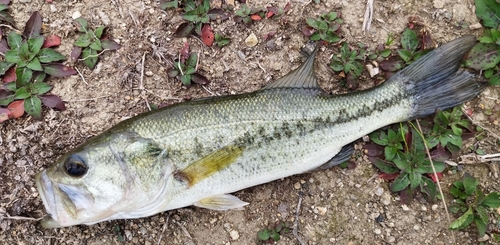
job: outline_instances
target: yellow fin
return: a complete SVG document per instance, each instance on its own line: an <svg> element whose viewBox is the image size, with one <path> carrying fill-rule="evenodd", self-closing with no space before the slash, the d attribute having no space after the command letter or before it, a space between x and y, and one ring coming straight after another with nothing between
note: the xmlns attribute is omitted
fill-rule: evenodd
<svg viewBox="0 0 500 245"><path fill-rule="evenodd" d="M248 204L247 202L242 201L238 198L235 196L228 194L222 194L224 195L219 195L206 198L203 199L195 203L194 202L194 206L210 209L215 210L221 210L219 211L234 209L238 210L242 210L244 206Z"/></svg>
<svg viewBox="0 0 500 245"><path fill-rule="evenodd" d="M235 162L238 157L242 155L243 149L242 147L232 146L227 146L210 154L192 163L184 169L176 173L175 176L178 179L188 182L188 185L191 186L206 178L219 171L223 169L229 165Z"/></svg>

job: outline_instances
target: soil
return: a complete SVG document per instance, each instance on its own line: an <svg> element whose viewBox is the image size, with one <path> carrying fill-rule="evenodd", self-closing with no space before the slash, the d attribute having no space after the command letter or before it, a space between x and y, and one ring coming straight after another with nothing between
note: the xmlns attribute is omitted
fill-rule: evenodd
<svg viewBox="0 0 500 245"><path fill-rule="evenodd" d="M82 75L61 79L51 78L49 83L54 86L52 93L60 96L66 101L67 111L43 110L43 119L38 121L28 116L2 123L0 129L0 244L117 244L122 237L125 244L255 244L258 231L280 220L292 225L297 215L298 219L298 234L306 244L453 244L479 244L475 227L452 233L442 202L429 203L419 196L409 205L402 205L398 195L390 192L387 183L377 177L377 172L360 149L363 143L359 141L354 159L358 166L352 170L336 168L287 178L240 191L234 194L250 204L242 211L221 212L191 207L166 212L142 219L109 221L90 226L78 226L56 229L42 229L36 220L26 220L21 217L39 218L47 214L35 188L34 175L54 162L63 153L119 122L145 111L153 104L158 105L178 103L186 99L250 92L261 88L271 81L283 76L303 62L300 48L309 41L301 32L307 17L315 17L330 10L340 10L345 23L342 27L343 38L352 45L360 41L372 48L385 41L390 32L396 40L392 48L398 47L399 35L407 25L409 16L418 16L437 43L443 43L467 34L480 35L483 29L458 28L458 22L470 25L480 23L474 13L474 1L412 0L374 1L374 16L371 28L365 35L361 30L366 1L350 0L321 1L320 5L311 1L291 1L291 10L279 20L265 19L249 26L229 20L213 22L214 32L230 38L232 42L221 49L207 47L197 38L175 38L172 33L183 21L178 10L161 11L156 0L119 0L101 1L81 0L59 1L25 0L11 3L11 13L17 23L25 23L32 11L40 11L44 19L44 33L61 35L64 43L57 49L68 57L77 34L72 24L72 16L78 12L89 20L90 26L107 25L109 35L123 46L120 50L104 52L96 68L92 71L80 64L75 65ZM500 87L490 87L477 98L465 105L473 111L474 122L489 130L481 141L467 140L462 154L470 154L473 146L478 147L488 154L500 152L498 141L498 122L490 124L482 112L499 102ZM206 86L196 85L186 88L178 80L167 77L166 73L186 41L194 51L200 51L199 70L212 81ZM487 192L500 190L499 178L495 174L495 166L476 162L458 166L461 171L444 173L442 184L448 203L452 200L447 187L467 171L479 179L481 188ZM317 56L316 72L323 88L334 93L347 92L346 88L339 86L340 77L328 67L331 57L339 51L337 45L321 49ZM269 1L246 1L251 6L285 6L286 0ZM287 233L275 244L300 244L292 233ZM254 47L247 47L244 41L252 32L259 38L259 44ZM373 87L376 82L364 74L360 80L361 88ZM500 228L498 217L492 215L489 233ZM272 31L277 34L265 41L263 36ZM485 239L487 244L495 244L492 238ZM220 0L211 2L215 6L220 4Z"/></svg>

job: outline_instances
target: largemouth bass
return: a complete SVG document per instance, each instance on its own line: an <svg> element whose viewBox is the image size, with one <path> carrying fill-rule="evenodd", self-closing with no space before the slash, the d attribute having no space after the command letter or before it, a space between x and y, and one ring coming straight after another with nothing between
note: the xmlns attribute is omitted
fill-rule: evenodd
<svg viewBox="0 0 500 245"><path fill-rule="evenodd" d="M370 132L390 124L422 117L434 113L436 109L445 109L462 103L478 95L484 87L472 74L459 70L460 60L476 42L474 37L466 36L443 45L427 54L380 85L371 89L342 95L329 95L318 86L314 72L314 54L295 70L261 90L245 94L207 98L189 101L145 113L121 122L106 131L60 157L54 165L36 175L36 185L48 214L41 222L44 227L51 228L84 224L89 225L108 220L145 217L164 211L192 205L218 210L237 209L247 204L229 193L296 174L331 167L344 161L354 150L349 144Z"/></svg>

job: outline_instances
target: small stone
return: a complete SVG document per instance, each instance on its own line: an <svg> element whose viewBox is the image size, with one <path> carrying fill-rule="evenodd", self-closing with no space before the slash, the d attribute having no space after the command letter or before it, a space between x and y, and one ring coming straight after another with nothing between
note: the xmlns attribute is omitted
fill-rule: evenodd
<svg viewBox="0 0 500 245"><path fill-rule="evenodd" d="M53 12L57 12L57 9L55 5L54 4L50 4L50 11Z"/></svg>
<svg viewBox="0 0 500 245"><path fill-rule="evenodd" d="M72 18L73 19L75 20L81 17L82 15L79 11L75 11L74 13L73 11Z"/></svg>
<svg viewBox="0 0 500 245"><path fill-rule="evenodd" d="M327 208L325 207L317 207L318 213L318 214L323 216L324 215L326 214L327 210Z"/></svg>
<svg viewBox="0 0 500 245"><path fill-rule="evenodd" d="M301 188L301 184L298 182L297 181L294 185L294 188L298 190L299 189Z"/></svg>
<svg viewBox="0 0 500 245"><path fill-rule="evenodd" d="M438 9L440 9L444 7L445 1L443 0L434 0L434 7Z"/></svg>
<svg viewBox="0 0 500 245"><path fill-rule="evenodd" d="M482 28L482 27L481 23L474 23L476 24L471 24L469 27L470 30L476 30Z"/></svg>
<svg viewBox="0 0 500 245"><path fill-rule="evenodd" d="M237 240L239 237L239 232L235 230L232 230L230 233L230 235L232 240Z"/></svg>
<svg viewBox="0 0 500 245"><path fill-rule="evenodd" d="M387 238L388 243L394 243L396 239L394 238L396 237L391 236Z"/></svg>
<svg viewBox="0 0 500 245"><path fill-rule="evenodd" d="M151 77L153 74L153 72L151 71L147 71L145 72L146 76L147 76Z"/></svg>
<svg viewBox="0 0 500 245"><path fill-rule="evenodd" d="M402 207L403 211L409 211L410 210L408 206L405 204L403 204Z"/></svg>
<svg viewBox="0 0 500 245"><path fill-rule="evenodd" d="M439 205L435 204L431 206L431 208L433 211L437 210L438 206Z"/></svg>
<svg viewBox="0 0 500 245"><path fill-rule="evenodd" d="M377 229L374 230L374 233L378 235L381 234L381 230L377 228Z"/></svg>
<svg viewBox="0 0 500 245"><path fill-rule="evenodd" d="M386 206L389 205L390 205L391 201L391 196L388 192L384 192L381 197L381 203Z"/></svg>
<svg viewBox="0 0 500 245"><path fill-rule="evenodd" d="M420 231L420 226L419 225L415 225L414 224L413 229L418 231L419 229Z"/></svg>
<svg viewBox="0 0 500 245"><path fill-rule="evenodd" d="M19 2L24 3L29 3L32 1L30 0L19 0Z"/></svg>
<svg viewBox="0 0 500 245"><path fill-rule="evenodd" d="M252 33L245 39L245 43L247 47L253 47L257 45L258 44L258 40L256 35L253 33Z"/></svg>
<svg viewBox="0 0 500 245"><path fill-rule="evenodd" d="M427 207L425 206L423 206L421 207L422 211L427 211Z"/></svg>
<svg viewBox="0 0 500 245"><path fill-rule="evenodd" d="M377 187L375 190L375 195L380 196L382 196L383 192L384 194L384 189L380 187Z"/></svg>
<svg viewBox="0 0 500 245"><path fill-rule="evenodd" d="M214 224L217 220L217 218L212 218L209 220L210 224Z"/></svg>

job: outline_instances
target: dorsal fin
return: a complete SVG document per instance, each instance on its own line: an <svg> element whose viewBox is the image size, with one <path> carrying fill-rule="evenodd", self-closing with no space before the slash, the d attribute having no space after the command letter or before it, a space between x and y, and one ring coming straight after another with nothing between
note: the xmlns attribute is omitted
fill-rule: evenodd
<svg viewBox="0 0 500 245"><path fill-rule="evenodd" d="M318 49L316 46L314 50L303 64L285 76L267 85L264 89L285 87L294 88L319 88L315 74L314 69L314 63L315 55Z"/></svg>

